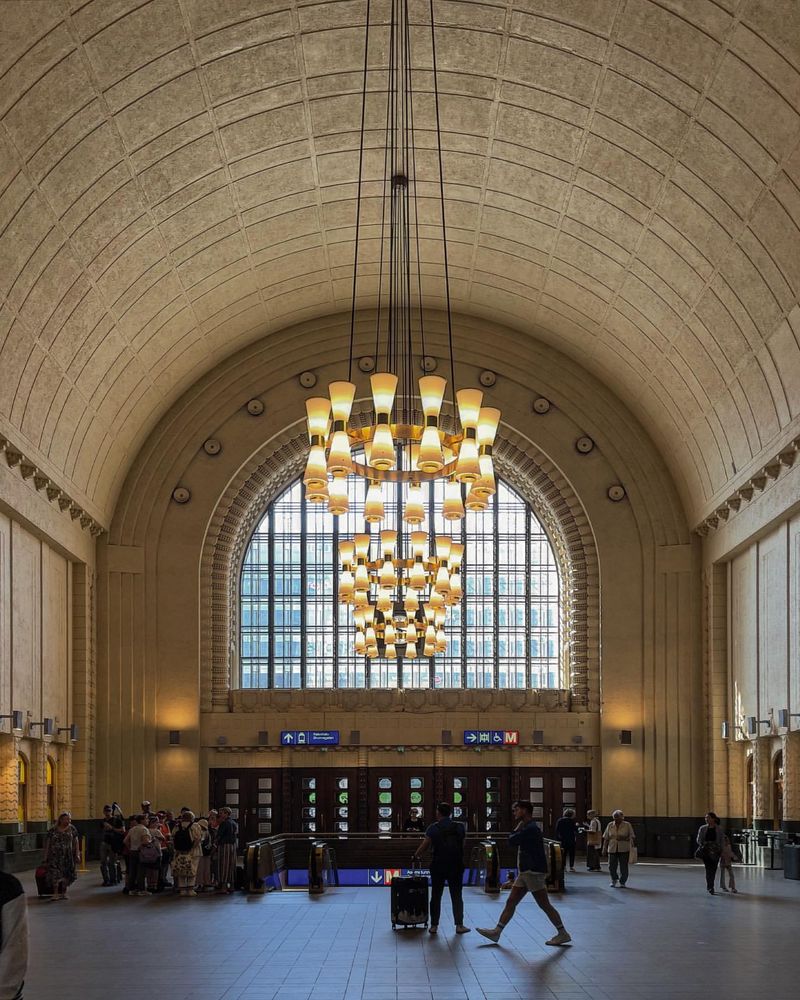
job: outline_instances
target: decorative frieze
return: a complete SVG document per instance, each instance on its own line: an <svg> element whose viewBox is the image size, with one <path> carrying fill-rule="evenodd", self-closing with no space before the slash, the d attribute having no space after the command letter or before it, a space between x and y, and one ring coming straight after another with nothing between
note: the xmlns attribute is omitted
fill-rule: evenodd
<svg viewBox="0 0 800 1000"><path fill-rule="evenodd" d="M23 480L32 481L35 490L43 495L49 503L57 503L61 512L68 511L72 520L78 520L82 529L89 531L95 538L107 530L78 504L56 483L44 472L38 468L34 461L28 458L4 436L0 435L0 452L4 453L5 460L9 468L18 469Z"/></svg>
<svg viewBox="0 0 800 1000"><path fill-rule="evenodd" d="M800 451L800 436L767 461L764 466L745 483L735 491L717 508L695 527L694 531L701 536L705 536L726 522L741 509L742 505L750 503L754 497L764 491L768 484L778 479L785 471L793 466Z"/></svg>

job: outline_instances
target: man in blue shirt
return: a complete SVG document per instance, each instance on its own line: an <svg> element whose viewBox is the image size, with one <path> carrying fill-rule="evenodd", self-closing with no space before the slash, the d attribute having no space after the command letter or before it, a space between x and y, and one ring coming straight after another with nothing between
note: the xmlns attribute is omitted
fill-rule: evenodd
<svg viewBox="0 0 800 1000"><path fill-rule="evenodd" d="M571 937L565 929L559 913L550 902L546 886L547 864L542 832L533 819L533 807L530 801L520 800L513 803L513 811L516 827L509 837L509 842L518 848L518 875L512 886L506 905L495 928L477 928L478 933L495 943L499 942L503 929L512 918L517 906L528 891L532 893L534 900L555 927L557 933L547 941L546 945L561 946L571 943Z"/></svg>
<svg viewBox="0 0 800 1000"><path fill-rule="evenodd" d="M429 933L437 934L444 888L446 882L449 889L457 935L467 933L470 929L463 925L464 913L462 890L464 865L463 856L465 833L464 826L451 820L451 806L447 803L439 803L436 808L437 821L428 827L423 841L413 857L418 860L428 848L432 847L430 921Z"/></svg>

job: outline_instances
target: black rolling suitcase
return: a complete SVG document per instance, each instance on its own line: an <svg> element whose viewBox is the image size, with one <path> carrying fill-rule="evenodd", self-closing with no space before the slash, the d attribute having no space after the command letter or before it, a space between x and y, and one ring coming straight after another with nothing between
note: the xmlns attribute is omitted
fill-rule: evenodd
<svg viewBox="0 0 800 1000"><path fill-rule="evenodd" d="M393 930L399 925L406 927L422 925L427 927L429 919L429 887L427 877L419 874L413 866L409 877L394 877L391 883L391 921Z"/></svg>
<svg viewBox="0 0 800 1000"><path fill-rule="evenodd" d="M47 897L52 896L53 892L52 884L49 877L47 868L44 866L38 866L35 872L35 880L39 897Z"/></svg>

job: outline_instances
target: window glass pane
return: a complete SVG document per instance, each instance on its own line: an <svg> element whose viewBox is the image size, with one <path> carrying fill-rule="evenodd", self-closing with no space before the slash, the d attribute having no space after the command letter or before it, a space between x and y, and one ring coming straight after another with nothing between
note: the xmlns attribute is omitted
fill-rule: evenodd
<svg viewBox="0 0 800 1000"><path fill-rule="evenodd" d="M225 782L225 786L226 790L239 790L239 778L227 778Z"/></svg>
<svg viewBox="0 0 800 1000"><path fill-rule="evenodd" d="M572 789L576 788L576 777L562 777L562 788L567 789Z"/></svg>
<svg viewBox="0 0 800 1000"><path fill-rule="evenodd" d="M552 546L538 518L524 498L500 479L484 513L469 512L461 522L445 522L441 516L444 482L427 484L428 532L447 534L466 548L461 573L464 595L461 605L448 608L446 652L430 657L367 660L355 654L351 609L335 600L339 573L338 540L366 531L376 540L381 529L398 529L401 543L407 551L409 530L401 516L406 487L388 482L383 484L385 518L380 525L365 524L363 517L367 482L354 475L348 479L350 511L339 519L330 516L324 505L306 503L301 481L295 481L274 501L258 523L246 550L240 579L238 655L242 688L396 688L501 688L556 687L563 683L559 572Z"/></svg>

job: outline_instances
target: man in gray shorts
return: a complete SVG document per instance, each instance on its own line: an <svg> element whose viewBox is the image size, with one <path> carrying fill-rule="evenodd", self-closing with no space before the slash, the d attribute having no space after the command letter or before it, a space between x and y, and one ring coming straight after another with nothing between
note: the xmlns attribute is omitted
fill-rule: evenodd
<svg viewBox="0 0 800 1000"><path fill-rule="evenodd" d="M550 902L546 886L547 865L542 832L532 817L533 809L531 802L520 800L513 803L513 814L517 824L508 841L518 848L518 875L512 886L509 897L496 927L491 929L477 928L478 933L495 943L499 941L503 929L512 918L517 906L528 891L532 893L534 900L555 927L557 933L545 943L552 946L562 946L570 943L572 939L564 927L560 915Z"/></svg>

